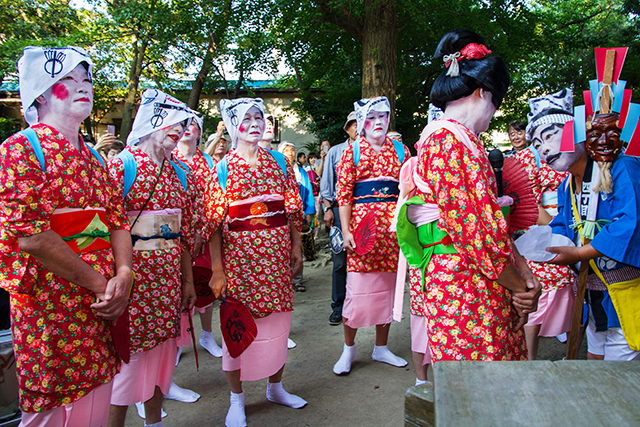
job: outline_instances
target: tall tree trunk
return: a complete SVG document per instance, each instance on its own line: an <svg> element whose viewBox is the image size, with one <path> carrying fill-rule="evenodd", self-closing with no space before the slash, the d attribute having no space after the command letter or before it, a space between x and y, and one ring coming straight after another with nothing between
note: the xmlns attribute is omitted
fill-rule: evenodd
<svg viewBox="0 0 640 427"><path fill-rule="evenodd" d="M142 69L145 52L148 44L148 39L145 37L140 43L136 35L133 44L133 56L131 62L131 67L129 72L128 87L128 92L125 101L119 138L124 142L125 142L132 128L133 120L133 109L135 105L137 96L137 92L139 84L139 80L142 73Z"/></svg>
<svg viewBox="0 0 640 427"><path fill-rule="evenodd" d="M364 23L362 31L363 65L362 96L366 98L378 96L386 96L391 104L390 129L394 129L395 123L396 70L397 64L397 39L398 33L395 0L364 0Z"/></svg>
<svg viewBox="0 0 640 427"><path fill-rule="evenodd" d="M188 98L187 104L192 110L197 110L199 105L199 101L203 88L213 63L214 46L215 47L213 36L209 41L209 43L200 70L194 82Z"/></svg>

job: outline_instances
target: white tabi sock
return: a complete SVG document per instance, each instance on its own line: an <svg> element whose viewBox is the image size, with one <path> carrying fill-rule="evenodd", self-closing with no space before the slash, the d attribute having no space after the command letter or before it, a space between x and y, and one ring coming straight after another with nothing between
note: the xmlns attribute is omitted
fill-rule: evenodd
<svg viewBox="0 0 640 427"><path fill-rule="evenodd" d="M164 395L164 398L178 401L186 403L192 403L197 401L201 396L197 393L191 390L180 387L172 381L169 390L168 394Z"/></svg>
<svg viewBox="0 0 640 427"><path fill-rule="evenodd" d="M140 418L145 419L146 415L144 405L142 402L136 402L135 405L138 414ZM168 414L163 410L165 409L161 409L161 418L165 418Z"/></svg>
<svg viewBox="0 0 640 427"><path fill-rule="evenodd" d="M390 351L386 345L384 346L375 346L372 355L373 360L389 364L393 366L400 367L405 367L408 363L407 361L395 355Z"/></svg>
<svg viewBox="0 0 640 427"><path fill-rule="evenodd" d="M292 349L296 347L298 345L290 338L288 338L288 340L287 345L288 349Z"/></svg>
<svg viewBox="0 0 640 427"><path fill-rule="evenodd" d="M181 355L183 351L182 347L178 347L178 351L177 352L175 366L178 366L180 359Z"/></svg>
<svg viewBox="0 0 640 427"><path fill-rule="evenodd" d="M144 425L146 427L164 427L164 425L162 421L159 422L151 424L146 424L146 421Z"/></svg>
<svg viewBox="0 0 640 427"><path fill-rule="evenodd" d="M216 342L213 336L212 332L201 331L203 332L199 340L200 345L206 350L213 356L217 358L222 357L223 352Z"/></svg>
<svg viewBox="0 0 640 427"><path fill-rule="evenodd" d="M304 407L308 402L296 395L291 394L285 391L282 386L282 382L274 383L268 382L266 396L269 401L297 409Z"/></svg>
<svg viewBox="0 0 640 427"><path fill-rule="evenodd" d="M417 378L416 377L415 384L413 385L417 386L424 385L422 384L426 384L430 381L426 380L421 380Z"/></svg>
<svg viewBox="0 0 640 427"><path fill-rule="evenodd" d="M333 368L333 372L338 375L350 372L352 362L355 358L356 354L356 349L355 344L352 346L348 346L345 342L342 354L339 359L336 363Z"/></svg>
<svg viewBox="0 0 640 427"><path fill-rule="evenodd" d="M225 427L244 427L248 424L246 422L245 407L245 398L244 393L238 394L230 391L230 407L225 420Z"/></svg>

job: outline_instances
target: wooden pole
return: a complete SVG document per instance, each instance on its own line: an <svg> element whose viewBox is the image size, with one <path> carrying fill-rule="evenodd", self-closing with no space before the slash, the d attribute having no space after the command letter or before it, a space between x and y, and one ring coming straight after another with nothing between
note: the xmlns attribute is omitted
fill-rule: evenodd
<svg viewBox="0 0 640 427"><path fill-rule="evenodd" d="M611 87L613 75L613 71L615 62L616 50L606 50L606 58L605 62L603 80L603 84ZM600 103L600 114L606 114L610 113L611 107L610 90L603 90Z"/></svg>
<svg viewBox="0 0 640 427"><path fill-rule="evenodd" d="M583 307L586 290L586 283L589 270L589 261L582 261L579 272L576 298L574 304L571 327L567 344L566 360L573 360L577 359L579 346L581 336L584 332L582 328L582 323ZM589 243L591 239L585 239L585 245Z"/></svg>

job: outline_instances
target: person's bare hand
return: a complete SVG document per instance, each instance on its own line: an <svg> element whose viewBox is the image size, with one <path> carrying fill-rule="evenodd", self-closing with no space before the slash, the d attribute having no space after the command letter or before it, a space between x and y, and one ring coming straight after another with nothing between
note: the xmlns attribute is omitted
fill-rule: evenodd
<svg viewBox="0 0 640 427"><path fill-rule="evenodd" d="M344 249L345 249L351 252L355 252L356 246L355 240L353 234L349 231L347 231L343 230Z"/></svg>
<svg viewBox="0 0 640 427"><path fill-rule="evenodd" d="M217 126L217 132L223 132L226 128L224 121L220 120Z"/></svg>
<svg viewBox="0 0 640 427"><path fill-rule="evenodd" d="M96 294L98 301L90 306L92 309L96 310L98 316L108 320L116 320L128 308L130 288L132 285L132 278L131 273L122 273L111 278L106 285L105 292Z"/></svg>
<svg viewBox="0 0 640 427"><path fill-rule="evenodd" d="M538 301L542 291L542 285L536 277L532 275L526 279L526 283L528 290L527 292L513 294L512 303L517 310L521 310L525 315L537 311Z"/></svg>
<svg viewBox="0 0 640 427"><path fill-rule="evenodd" d="M517 314L517 318L514 321L514 331L518 331L521 328L527 323L528 319L528 314L522 312L516 309Z"/></svg>
<svg viewBox="0 0 640 427"><path fill-rule="evenodd" d="M290 263L292 273L292 277L298 276L302 270L303 264L303 259L302 254L301 247L299 243L298 244L292 243L292 249Z"/></svg>
<svg viewBox="0 0 640 427"><path fill-rule="evenodd" d="M114 134L107 133L105 134L104 134L99 138L97 144L93 147L97 151L105 147L112 145L117 139Z"/></svg>
<svg viewBox="0 0 640 427"><path fill-rule="evenodd" d="M210 279L209 286L217 300L220 299L226 298L227 290L227 283L226 278L224 274L216 274L214 273Z"/></svg>
<svg viewBox="0 0 640 427"><path fill-rule="evenodd" d="M334 222L334 215L333 210L330 208L324 212L324 216L323 219L326 226L326 227L330 229L333 226Z"/></svg>
<svg viewBox="0 0 640 427"><path fill-rule="evenodd" d="M581 261L580 255L579 248L570 246L557 246L553 247L547 247L546 250L548 252L557 254L558 255L548 262L552 264L563 265L569 265L574 264Z"/></svg>
<svg viewBox="0 0 640 427"><path fill-rule="evenodd" d="M182 287L182 304L183 308L187 310L191 310L194 306L197 298L193 282L183 282Z"/></svg>

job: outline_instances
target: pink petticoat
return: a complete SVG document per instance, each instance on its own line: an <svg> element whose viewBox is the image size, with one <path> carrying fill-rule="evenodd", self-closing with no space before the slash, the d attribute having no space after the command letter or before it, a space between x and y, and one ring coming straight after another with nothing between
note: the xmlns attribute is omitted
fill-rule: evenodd
<svg viewBox="0 0 640 427"><path fill-rule="evenodd" d="M159 386L164 395L168 393L175 366L177 351L176 338L171 338L150 350L132 355L129 364L122 364L120 373L115 376L113 383L113 390L110 403L117 406L127 406L139 402L145 402L152 398L155 392L155 387Z"/></svg>
<svg viewBox="0 0 640 427"><path fill-rule="evenodd" d="M392 311L396 276L396 272L370 272L366 273L348 272L347 276L346 295L342 312L346 325L354 329L373 326L390 324L393 320Z"/></svg>
<svg viewBox="0 0 640 427"><path fill-rule="evenodd" d="M556 336L570 331L571 327L572 314L575 297L571 286L565 286L565 287L547 292L543 292L539 299L537 311L529 315L527 326L541 325L539 336L550 337Z"/></svg>
<svg viewBox="0 0 640 427"><path fill-rule="evenodd" d="M292 311L273 313L266 317L255 319L258 332L256 338L238 358L231 358L223 338L222 343L223 354L222 359L222 368L225 372L241 370L241 381L256 381L276 374L284 365L287 359L287 342L291 325Z"/></svg>
<svg viewBox="0 0 640 427"><path fill-rule="evenodd" d="M35 413L31 413L23 412L20 427L47 427L51 426L62 427L74 427L78 426L89 427L99 427L106 426L108 422L109 410L109 403L112 393L113 380L96 388L80 399L67 405L43 412Z"/></svg>
<svg viewBox="0 0 640 427"><path fill-rule="evenodd" d="M412 352L424 354L423 365L431 363L431 357L428 345L428 338L426 321L426 317L410 314L411 344L411 348Z"/></svg>

